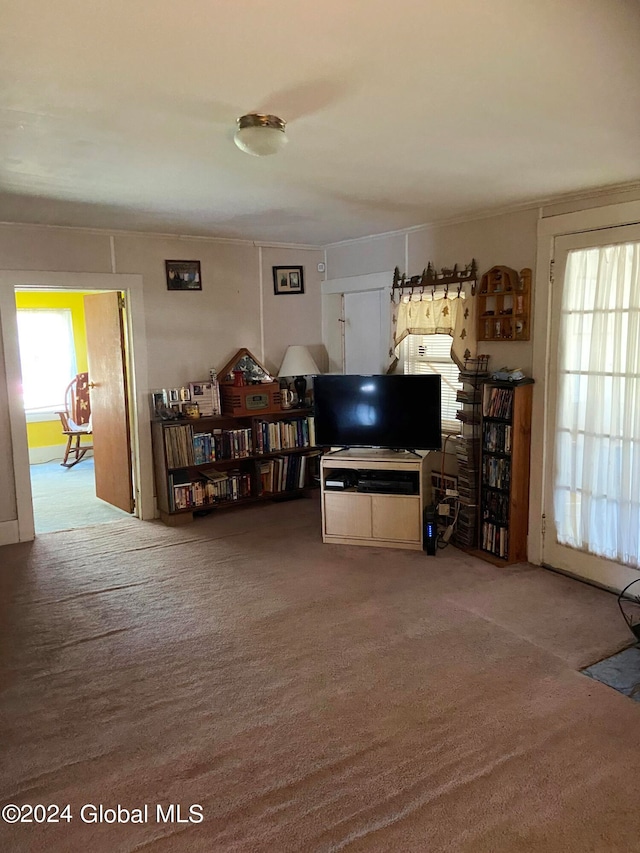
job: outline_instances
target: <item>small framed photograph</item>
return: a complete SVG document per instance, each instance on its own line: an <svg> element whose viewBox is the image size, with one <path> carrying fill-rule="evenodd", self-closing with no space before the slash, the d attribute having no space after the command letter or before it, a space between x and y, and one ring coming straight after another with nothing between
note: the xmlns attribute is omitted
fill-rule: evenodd
<svg viewBox="0 0 640 853"><path fill-rule="evenodd" d="M168 290L202 290L200 261L195 260L191 261L171 260L165 260L167 287Z"/></svg>
<svg viewBox="0 0 640 853"><path fill-rule="evenodd" d="M299 294L304 293L304 287L303 266L297 266L279 267L273 266L274 291L275 295L291 294L297 293Z"/></svg>
<svg viewBox="0 0 640 853"><path fill-rule="evenodd" d="M157 418L159 417L166 406L165 395L163 390L158 389L151 392L151 403L152 417Z"/></svg>

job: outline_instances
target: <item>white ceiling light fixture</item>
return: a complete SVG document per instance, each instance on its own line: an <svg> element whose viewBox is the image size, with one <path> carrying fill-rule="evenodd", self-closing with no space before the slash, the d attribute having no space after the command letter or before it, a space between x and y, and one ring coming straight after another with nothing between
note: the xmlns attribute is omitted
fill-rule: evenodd
<svg viewBox="0 0 640 853"><path fill-rule="evenodd" d="M243 151L254 156L266 156L274 154L281 150L286 144L288 140L285 131L286 122L274 115L247 114L237 119L238 128L234 137L235 144Z"/></svg>

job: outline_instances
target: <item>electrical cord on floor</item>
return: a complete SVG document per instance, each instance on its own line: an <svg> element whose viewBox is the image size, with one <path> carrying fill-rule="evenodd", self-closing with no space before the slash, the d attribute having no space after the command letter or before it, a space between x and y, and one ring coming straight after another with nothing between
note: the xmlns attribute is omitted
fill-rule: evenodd
<svg viewBox="0 0 640 853"><path fill-rule="evenodd" d="M446 494L448 493L444 486L445 480L445 468L446 448L449 440L458 436L452 432L445 435L442 447L441 456L440 487L436 496L436 506L453 501L455 511L453 520L438 537L437 543L437 547L441 550L447 547L458 518L460 505L459 496L454 497ZM444 516L446 519L450 516Z"/></svg>
<svg viewBox="0 0 640 853"><path fill-rule="evenodd" d="M443 533L438 536L437 545L438 549L442 550L448 546L456 524L458 519L460 507L460 502L458 498L455 498L455 511L453 519L443 532Z"/></svg>

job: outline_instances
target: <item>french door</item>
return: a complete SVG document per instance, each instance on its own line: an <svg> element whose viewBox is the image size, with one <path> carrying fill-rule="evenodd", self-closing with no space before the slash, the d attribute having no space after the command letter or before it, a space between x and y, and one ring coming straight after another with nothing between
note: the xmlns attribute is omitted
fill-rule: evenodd
<svg viewBox="0 0 640 853"><path fill-rule="evenodd" d="M544 504L543 563L617 591L640 575L640 226L635 225L556 237L554 252L554 281L552 288L549 333Z"/></svg>

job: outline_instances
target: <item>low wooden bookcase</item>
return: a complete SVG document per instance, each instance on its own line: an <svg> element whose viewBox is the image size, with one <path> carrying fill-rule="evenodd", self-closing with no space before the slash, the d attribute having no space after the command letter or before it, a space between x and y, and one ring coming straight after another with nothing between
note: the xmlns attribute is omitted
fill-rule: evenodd
<svg viewBox="0 0 640 853"><path fill-rule="evenodd" d="M417 455L407 452L397 452L379 449L350 449L327 453L321 458L322 530L323 542L332 543L423 550L423 513L427 500L428 479L426 472L427 453ZM376 491L375 482L371 490L359 491L357 483L359 477L370 475L382 481L386 476L400 474L410 486L411 493L403 494ZM353 483L345 488L331 488L326 482L350 474Z"/></svg>
<svg viewBox="0 0 640 853"><path fill-rule="evenodd" d="M192 521L194 513L270 499L292 496L316 485L319 451L314 446L313 416L311 410L296 409L241 417L227 415L170 421L152 421L152 432L157 504L161 519L170 526Z"/></svg>

